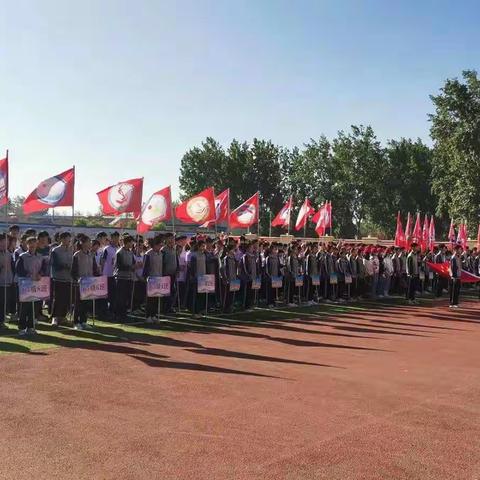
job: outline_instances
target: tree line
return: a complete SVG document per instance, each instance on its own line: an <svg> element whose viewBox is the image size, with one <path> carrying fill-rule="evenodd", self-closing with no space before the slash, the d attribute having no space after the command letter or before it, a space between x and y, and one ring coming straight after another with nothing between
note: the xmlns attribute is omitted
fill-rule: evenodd
<svg viewBox="0 0 480 480"><path fill-rule="evenodd" d="M274 216L291 194L297 202L294 216L306 196L316 208L326 200L331 200L333 206L334 234L341 238L361 237L369 234L381 237L392 237L395 231L395 220L397 211L435 215L438 234L444 236L451 218L455 221L467 221L470 233L475 233L479 219L480 191L480 82L475 71L464 71L461 78L448 79L438 94L430 96L435 111L428 115L432 145L428 145L420 139L413 140L408 138L391 139L382 144L371 126L353 125L348 131L340 131L332 140L323 135L309 141L300 147L288 148L275 144L270 140L254 138L252 142L233 140L227 148L211 137L186 152L182 158L179 182L183 197L188 197L212 185L217 193L227 188L231 189L232 209L257 191L261 194L260 233L268 233L270 215ZM307 233L314 235L313 224Z"/></svg>

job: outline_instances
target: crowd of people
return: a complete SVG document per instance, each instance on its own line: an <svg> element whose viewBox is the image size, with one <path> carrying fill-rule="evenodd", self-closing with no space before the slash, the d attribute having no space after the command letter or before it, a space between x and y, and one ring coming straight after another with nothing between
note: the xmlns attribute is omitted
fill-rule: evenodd
<svg viewBox="0 0 480 480"><path fill-rule="evenodd" d="M320 302L347 302L365 298L374 299L396 295L404 297L409 304L417 304L417 295L427 291L438 298L449 292L451 308L458 308L462 269L476 275L480 273L480 255L476 248L463 250L458 244L451 248L441 244L430 251L421 252L419 245L413 243L408 250L404 248L338 243L325 244L293 240L289 245L258 239L221 235L214 238L203 235L191 237L170 233L160 234L148 239L127 234L99 232L93 239L84 234L73 235L68 231L56 233L52 239L47 231L28 230L22 233L15 225L6 233L0 234L0 328L7 320L18 323L19 335L34 334L36 321L50 321L54 327L73 319L74 328L79 330L91 328L86 321L92 312L92 301L80 299L78 282L81 277L105 276L108 280L108 298L96 300L95 311L98 318L106 321L126 322L128 315L144 317L146 323L157 323L164 316L186 309L196 318L207 311L230 313L235 310L248 311L260 305L272 308L279 304L290 306L314 305ZM50 276L50 299L46 302L19 302L18 278L38 279ZM170 294L163 297L148 297L146 284L149 277L170 277ZM215 279L214 291L199 293L198 283L205 274ZM429 267L429 263L449 263L450 279L440 276Z"/></svg>

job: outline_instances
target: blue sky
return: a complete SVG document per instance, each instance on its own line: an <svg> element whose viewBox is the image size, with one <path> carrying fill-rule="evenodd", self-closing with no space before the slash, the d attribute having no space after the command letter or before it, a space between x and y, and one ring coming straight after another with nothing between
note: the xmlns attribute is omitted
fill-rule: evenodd
<svg viewBox="0 0 480 480"><path fill-rule="evenodd" d="M77 165L76 205L79 210L95 212L98 205L95 192L110 184L136 176L145 176L145 196L171 183L176 196L180 161L183 153L210 135L226 145L233 139L266 138L287 146L299 145L323 133L330 137L353 124L371 124L381 140L404 136L429 140L427 114L432 109L428 95L437 92L446 78L460 75L463 69L480 69L480 38L478 2L472 1L299 1L267 0L117 1L0 0L0 150L11 149L11 195L26 195L44 178Z"/></svg>

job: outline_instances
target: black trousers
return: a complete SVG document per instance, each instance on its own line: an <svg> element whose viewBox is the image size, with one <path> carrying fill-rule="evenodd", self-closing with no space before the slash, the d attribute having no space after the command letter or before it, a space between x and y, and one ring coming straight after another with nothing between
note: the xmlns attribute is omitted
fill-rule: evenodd
<svg viewBox="0 0 480 480"><path fill-rule="evenodd" d="M13 295L13 290L12 286L1 286L0 289L0 323L5 323L5 313L9 313L9 306L11 303L11 298Z"/></svg>
<svg viewBox="0 0 480 480"><path fill-rule="evenodd" d="M116 301L116 279L113 277L108 277L108 300L109 310L112 314L115 313Z"/></svg>
<svg viewBox="0 0 480 480"><path fill-rule="evenodd" d="M170 295L166 297L163 298L162 305L163 309L162 307L164 313L172 313L174 304L175 304L176 300L176 275L169 275L170 277Z"/></svg>
<svg viewBox="0 0 480 480"><path fill-rule="evenodd" d="M228 313L232 311L234 298L238 292L231 292L229 288L229 284L228 283L224 283L222 284L223 294L222 309L224 313Z"/></svg>
<svg viewBox="0 0 480 480"><path fill-rule="evenodd" d="M315 288L312 284L312 280L310 276L305 274L304 279L304 288L303 286L304 294L303 292L304 298L308 301L313 301L314 297Z"/></svg>
<svg viewBox="0 0 480 480"><path fill-rule="evenodd" d="M41 305L42 302L26 302L19 302L19 329L23 330L26 328L34 328L35 311L37 308L37 304Z"/></svg>
<svg viewBox="0 0 480 480"><path fill-rule="evenodd" d="M455 279L451 278L449 283L450 303L450 305L458 305L459 303L460 292L461 284L461 280L459 279Z"/></svg>
<svg viewBox="0 0 480 480"><path fill-rule="evenodd" d="M241 290L243 297L244 308L246 309L250 309L252 307L254 299L253 291L251 287L252 287L252 281L248 280L242 280L241 285Z"/></svg>
<svg viewBox="0 0 480 480"><path fill-rule="evenodd" d="M73 293L72 284L69 282L64 282L53 280L53 290L52 313L53 317L60 318L65 318L70 310L73 299L72 300Z"/></svg>
<svg viewBox="0 0 480 480"><path fill-rule="evenodd" d="M115 316L116 320L122 322L126 320L127 314L131 301L131 291L133 287L133 281L128 279L117 278L116 281L115 304Z"/></svg>
<svg viewBox="0 0 480 480"><path fill-rule="evenodd" d="M274 305L277 295L276 289L272 288L272 282L270 277L266 277L266 286L265 284L266 292L266 297L267 305Z"/></svg>
<svg viewBox="0 0 480 480"><path fill-rule="evenodd" d="M158 315L159 310L159 306L161 306L161 297L146 297L146 318L157 317Z"/></svg>
<svg viewBox="0 0 480 480"><path fill-rule="evenodd" d="M406 295L406 299L411 301L415 300L416 291L418 282L418 278L419 277L411 275L413 276L408 276L408 282Z"/></svg>
<svg viewBox="0 0 480 480"><path fill-rule="evenodd" d="M92 309L92 300L80 300L80 293L79 286L75 284L74 289L74 308L73 312L74 324L79 324L86 323L88 318L88 314Z"/></svg>
<svg viewBox="0 0 480 480"><path fill-rule="evenodd" d="M188 308L192 314L197 314L205 310L205 299L206 293L197 293L197 283L196 279L194 280L190 280L188 288L187 299Z"/></svg>

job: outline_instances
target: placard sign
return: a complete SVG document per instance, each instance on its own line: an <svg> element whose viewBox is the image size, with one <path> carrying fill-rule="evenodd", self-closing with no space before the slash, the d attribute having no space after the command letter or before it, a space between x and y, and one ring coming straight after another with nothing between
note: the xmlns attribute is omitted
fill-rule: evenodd
<svg viewBox="0 0 480 480"><path fill-rule="evenodd" d="M282 288L283 283L282 281L282 277L280 276L272 276L271 279L272 284L272 288L276 289L277 288Z"/></svg>
<svg viewBox="0 0 480 480"><path fill-rule="evenodd" d="M19 298L19 302L29 302L49 300L50 296L50 277L41 277L41 279L37 281L32 280L34 279L23 277L18 278Z"/></svg>
<svg viewBox="0 0 480 480"><path fill-rule="evenodd" d="M338 278L336 273L331 273L330 276L330 284L332 285L336 285L338 282Z"/></svg>
<svg viewBox="0 0 480 480"><path fill-rule="evenodd" d="M108 297L108 280L106 276L102 276L98 277L81 277L79 280L80 300L94 300L106 298Z"/></svg>
<svg viewBox="0 0 480 480"><path fill-rule="evenodd" d="M239 279L234 279L229 281L229 291L232 292L236 292L240 290L240 288L241 284Z"/></svg>
<svg viewBox="0 0 480 480"><path fill-rule="evenodd" d="M352 276L349 274L345 274L345 284L352 284Z"/></svg>
<svg viewBox="0 0 480 480"><path fill-rule="evenodd" d="M171 292L171 276L152 276L147 278L147 297L162 297L169 296Z"/></svg>
<svg viewBox="0 0 480 480"><path fill-rule="evenodd" d="M319 286L320 284L320 276L318 275L312 275L311 278L311 282L313 286Z"/></svg>
<svg viewBox="0 0 480 480"><path fill-rule="evenodd" d="M298 287L302 287L304 283L304 279L302 275L298 275L300 276L296 276L295 281L295 286Z"/></svg>
<svg viewBox="0 0 480 480"><path fill-rule="evenodd" d="M256 277L256 278L252 280L252 287L250 287L254 290L260 290L261 288L261 277Z"/></svg>
<svg viewBox="0 0 480 480"><path fill-rule="evenodd" d="M201 275L198 277L197 284L198 282L197 288L197 292L200 293L214 293L215 291L215 275L213 274L204 274L206 275Z"/></svg>

